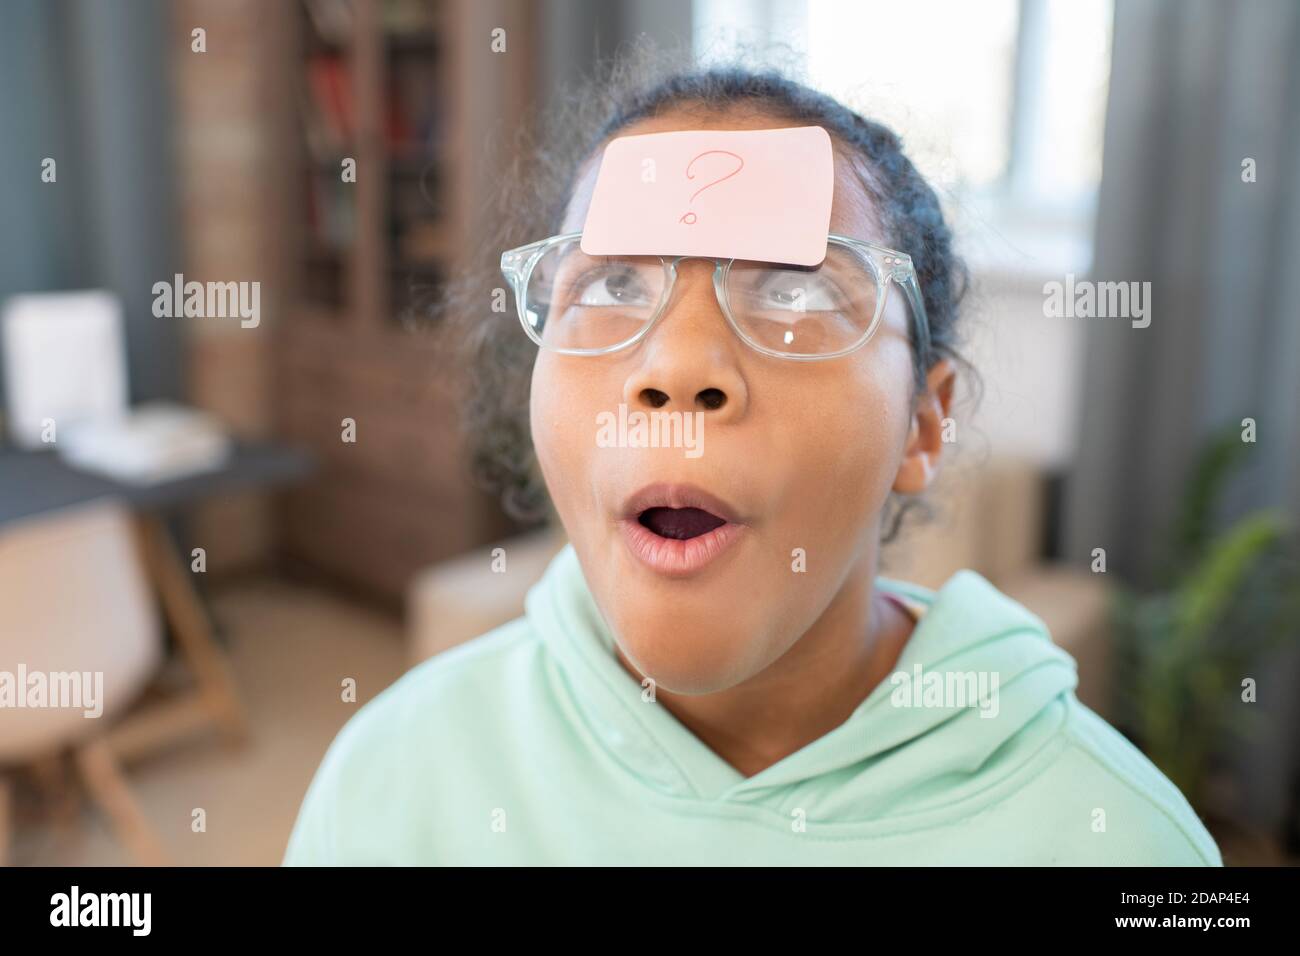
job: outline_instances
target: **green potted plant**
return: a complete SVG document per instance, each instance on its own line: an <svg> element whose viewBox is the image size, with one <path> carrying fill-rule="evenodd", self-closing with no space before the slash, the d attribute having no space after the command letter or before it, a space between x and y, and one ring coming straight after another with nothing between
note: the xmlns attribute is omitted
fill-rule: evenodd
<svg viewBox="0 0 1300 956"><path fill-rule="evenodd" d="M1119 589L1114 608L1117 661L1115 706L1119 724L1169 777L1216 832L1231 828L1239 838L1245 831L1229 819L1214 786L1221 756L1245 736L1270 732L1252 704L1258 666L1283 645L1300 640L1300 546L1294 528L1281 513L1271 510L1252 511L1222 530L1216 530L1217 511L1225 489L1250 449L1234 428L1213 439L1200 455L1180 505L1156 588L1145 591Z"/></svg>

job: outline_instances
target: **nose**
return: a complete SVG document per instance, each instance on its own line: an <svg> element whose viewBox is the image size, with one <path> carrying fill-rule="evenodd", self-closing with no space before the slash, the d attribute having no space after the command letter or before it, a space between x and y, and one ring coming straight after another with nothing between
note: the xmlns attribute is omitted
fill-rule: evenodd
<svg viewBox="0 0 1300 956"><path fill-rule="evenodd" d="M623 400L630 409L705 412L716 425L743 418L748 406L747 382L738 364L740 343L729 328L716 298L712 282L713 267L710 261L699 260L679 263L673 298L656 327L634 352L637 360L624 383Z"/></svg>

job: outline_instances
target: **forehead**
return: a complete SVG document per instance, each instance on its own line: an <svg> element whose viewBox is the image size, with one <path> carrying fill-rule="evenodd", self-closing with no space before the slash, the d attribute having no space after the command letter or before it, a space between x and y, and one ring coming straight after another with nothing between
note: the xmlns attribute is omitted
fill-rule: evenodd
<svg viewBox="0 0 1300 956"><path fill-rule="evenodd" d="M885 241L876 211L866 192L853 160L832 135L835 175L829 231L855 238L879 242ZM625 136L684 130L744 130L785 128L810 125L807 121L791 121L762 113L734 111L707 114L684 111L673 112L640 120L619 131L618 136ZM599 170L599 160L605 144L601 143L583 163L579 170L572 195L567 206L561 232L580 232L583 227Z"/></svg>

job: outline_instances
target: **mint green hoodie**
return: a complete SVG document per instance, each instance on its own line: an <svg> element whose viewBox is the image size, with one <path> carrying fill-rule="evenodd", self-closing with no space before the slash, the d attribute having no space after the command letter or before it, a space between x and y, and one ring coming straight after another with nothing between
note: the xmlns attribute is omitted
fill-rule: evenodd
<svg viewBox="0 0 1300 956"><path fill-rule="evenodd" d="M641 685L615 660L613 638L596 608L571 545L563 549L528 596L526 616L417 666L357 712L334 740L309 788L287 848L284 864L723 864L1029 864L1222 865L1216 846L1182 795L1144 756L1075 697L1075 661L1052 643L1041 621L970 570L958 573L936 592L882 579L879 586L926 608L889 681L878 686L838 728L748 779L722 760L661 706L644 698Z"/></svg>

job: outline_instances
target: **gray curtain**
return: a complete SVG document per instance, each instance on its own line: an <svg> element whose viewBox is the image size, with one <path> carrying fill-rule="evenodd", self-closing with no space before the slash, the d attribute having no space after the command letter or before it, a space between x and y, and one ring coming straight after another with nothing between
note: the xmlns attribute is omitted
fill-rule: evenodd
<svg viewBox="0 0 1300 956"><path fill-rule="evenodd" d="M1249 417L1257 421L1257 443L1221 517L1226 522L1257 506L1275 506L1300 519L1300 5L1291 0L1118 0L1115 11L1113 59L1096 238L1095 279L1151 281L1151 325L1140 329L1120 320L1077 319L1088 323L1080 452L1067 480L1064 541L1071 557L1085 562L1094 547L1106 548L1108 572L1138 583L1149 581L1194 456L1215 428ZM1252 766L1245 812L1264 826L1281 823L1294 773L1297 673L1294 657L1275 662L1266 723L1290 734L1240 758ZM1256 182L1242 182L1242 162L1255 160Z"/></svg>
<svg viewBox="0 0 1300 956"><path fill-rule="evenodd" d="M168 6L161 0L123 0L105 4L94 0L0 0L0 217L0 299L19 292L107 288L123 299L132 401L181 396L180 327L151 314L153 282L172 276L180 259L176 243L173 152L168 54L175 42L170 32ZM57 183L43 183L39 177L45 156L57 160Z"/></svg>

